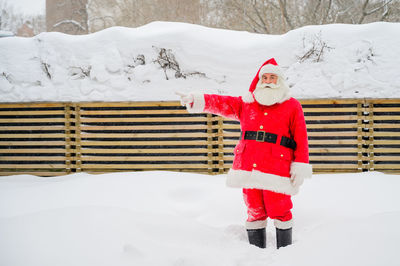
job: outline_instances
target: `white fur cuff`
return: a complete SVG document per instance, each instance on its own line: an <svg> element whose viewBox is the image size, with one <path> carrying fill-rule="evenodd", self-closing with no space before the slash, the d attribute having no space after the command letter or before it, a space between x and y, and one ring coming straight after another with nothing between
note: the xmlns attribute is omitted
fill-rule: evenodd
<svg viewBox="0 0 400 266"><path fill-rule="evenodd" d="M293 227L293 219L292 219L288 221L282 221L275 219L274 222L275 227L279 229L288 229Z"/></svg>
<svg viewBox="0 0 400 266"><path fill-rule="evenodd" d="M304 178L311 178L312 176L312 165L311 165L307 163L293 162L292 161L290 170L291 174L295 174L296 176L300 176Z"/></svg>
<svg viewBox="0 0 400 266"><path fill-rule="evenodd" d="M193 95L193 99L194 99L192 107L187 106L187 111L190 113L200 113L204 112L205 104L204 94L196 93L190 93Z"/></svg>
<svg viewBox="0 0 400 266"><path fill-rule="evenodd" d="M247 93L242 96L242 98L243 102L247 103L251 103L255 101L253 95L249 90Z"/></svg>
<svg viewBox="0 0 400 266"><path fill-rule="evenodd" d="M252 222L246 221L246 229L261 229L266 227L267 225L267 220L257 220L259 221L254 221Z"/></svg>

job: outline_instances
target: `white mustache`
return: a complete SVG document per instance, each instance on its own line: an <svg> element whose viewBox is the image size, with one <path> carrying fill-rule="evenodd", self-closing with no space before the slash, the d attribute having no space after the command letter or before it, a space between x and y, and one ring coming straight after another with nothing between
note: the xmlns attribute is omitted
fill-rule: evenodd
<svg viewBox="0 0 400 266"><path fill-rule="evenodd" d="M279 88L279 85L278 84L270 83L264 83L260 85L260 88L269 88L274 89Z"/></svg>

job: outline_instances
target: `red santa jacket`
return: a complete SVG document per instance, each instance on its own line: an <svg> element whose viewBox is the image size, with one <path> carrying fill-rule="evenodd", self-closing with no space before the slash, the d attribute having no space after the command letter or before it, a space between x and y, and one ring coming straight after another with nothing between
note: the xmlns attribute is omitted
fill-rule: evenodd
<svg viewBox="0 0 400 266"><path fill-rule="evenodd" d="M294 185L290 182L291 168L296 167L303 175L311 176L312 170L309 164L308 142L306 126L303 111L300 103L295 98L290 98L286 101L269 106L259 104L257 101L245 102L241 97L237 97L206 94L202 95L196 95L192 112L206 112L215 114L240 121L242 136L234 150L235 155L232 169L228 172L227 185L231 187L252 188L265 189L284 194L293 195L297 193L301 184ZM260 142L256 140L244 139L245 131L261 132L259 136L269 133L274 134L275 141L267 142L269 141ZM283 137L289 138L295 141L297 147L294 149L281 145L281 141Z"/></svg>

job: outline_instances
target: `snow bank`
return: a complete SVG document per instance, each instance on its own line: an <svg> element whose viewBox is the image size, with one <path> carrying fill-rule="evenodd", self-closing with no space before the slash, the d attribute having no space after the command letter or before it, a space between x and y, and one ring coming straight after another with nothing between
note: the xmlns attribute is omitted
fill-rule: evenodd
<svg viewBox="0 0 400 266"><path fill-rule="evenodd" d="M359 25L337 25L309 26L294 30L282 35L269 35L216 29L190 24L166 22L154 22L141 27L133 28L114 27L92 34L80 36L74 36L57 33L43 33L31 38L0 38L0 102L38 101L126 101L149 100L177 100L174 90L199 91L223 94L241 95L246 91L259 66L268 58L275 57L285 71L294 97L307 98L399 97L400 83L398 57L400 53L400 23L378 23Z"/></svg>
<svg viewBox="0 0 400 266"><path fill-rule="evenodd" d="M400 182L398 176L375 172L355 174L336 174L318 175L304 184L300 193L294 199L294 245L276 250L273 221L269 221L267 229L267 250L262 250L248 244L244 224L246 215L241 190L225 188L225 175L214 176L184 173L160 172L137 172L93 175L83 173L51 178L41 178L27 175L0 177L0 265L29 266L147 265L219 265L280 265L314 266L321 265L381 265L390 266L399 265L398 248L400 233L398 226L400 222L400 196L397 192Z"/></svg>

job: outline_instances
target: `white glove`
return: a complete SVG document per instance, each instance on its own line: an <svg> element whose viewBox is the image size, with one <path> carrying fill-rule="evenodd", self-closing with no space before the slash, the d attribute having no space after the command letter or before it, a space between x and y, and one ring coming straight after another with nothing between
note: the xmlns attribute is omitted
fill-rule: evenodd
<svg viewBox="0 0 400 266"><path fill-rule="evenodd" d="M193 106L194 100L194 96L192 94L188 94L180 92L176 92L174 93L180 96L180 101L182 106L186 106L187 108L191 108Z"/></svg>

